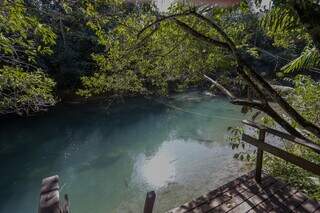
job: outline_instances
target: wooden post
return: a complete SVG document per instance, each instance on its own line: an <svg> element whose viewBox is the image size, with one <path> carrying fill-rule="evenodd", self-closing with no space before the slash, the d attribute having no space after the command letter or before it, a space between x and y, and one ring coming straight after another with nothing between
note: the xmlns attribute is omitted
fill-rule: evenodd
<svg viewBox="0 0 320 213"><path fill-rule="evenodd" d="M154 204L156 197L156 193L153 191L151 191L147 193L144 207L144 213L152 213L153 211Z"/></svg>
<svg viewBox="0 0 320 213"><path fill-rule="evenodd" d="M57 175L49 177L43 179L40 191L39 209L38 212L41 213L60 213L59 194L59 178Z"/></svg>
<svg viewBox="0 0 320 213"><path fill-rule="evenodd" d="M262 168L263 158L263 150L259 148L257 149L256 166L255 175L255 179L259 184L261 181ZM265 141L266 130L264 129L259 129L259 137L258 139L260 143L264 143Z"/></svg>

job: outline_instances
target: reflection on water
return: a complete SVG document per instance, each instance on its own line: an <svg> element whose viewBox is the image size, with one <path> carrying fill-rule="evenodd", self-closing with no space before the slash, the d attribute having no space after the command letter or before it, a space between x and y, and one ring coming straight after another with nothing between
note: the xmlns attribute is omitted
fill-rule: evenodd
<svg viewBox="0 0 320 213"><path fill-rule="evenodd" d="M174 181L175 177L175 170L174 157L175 157L174 153L171 153L170 150L166 149L161 149L150 159L146 159L145 155L140 157L143 157L137 161L137 165L141 165L141 169L137 172L142 174L143 180L144 181L149 184L152 188L157 189L161 187L165 186L169 183Z"/></svg>
<svg viewBox="0 0 320 213"><path fill-rule="evenodd" d="M237 125L242 118L238 107L229 104L223 99L214 99L195 93L189 93L176 96L166 101L139 99L130 100L123 104L118 104L107 110L102 104L74 106L60 106L43 116L5 121L0 122L0 164L1 168L0 185L0 213L13 212L17 213L36 212L40 182L43 177L56 174L61 177L62 193L68 193L70 198L73 212L81 213L124 212L142 212L146 191L157 190L156 212L162 212L176 206L202 194L242 174L242 163L232 159L234 152L224 140L227 127L231 125Z"/></svg>

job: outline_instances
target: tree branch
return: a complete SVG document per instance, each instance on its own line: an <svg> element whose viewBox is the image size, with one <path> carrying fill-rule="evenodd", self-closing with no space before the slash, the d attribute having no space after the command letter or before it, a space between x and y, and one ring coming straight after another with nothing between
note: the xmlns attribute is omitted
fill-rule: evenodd
<svg viewBox="0 0 320 213"><path fill-rule="evenodd" d="M219 32L221 36L225 39L236 58L239 65L245 66L248 70L252 78L257 81L270 97L278 103L280 107L302 127L315 135L320 139L320 127L307 120L302 116L292 107L278 94L276 90L273 89L271 85L260 76L246 61L240 54L237 49L234 43L218 24L211 20L195 12L191 13L207 23Z"/></svg>
<svg viewBox="0 0 320 213"><path fill-rule="evenodd" d="M202 20L208 24L216 30L225 40L228 45L229 45L228 48L229 49L234 53L236 53L236 47L234 43L224 31L219 25L212 20L196 12L192 12L192 15Z"/></svg>
<svg viewBox="0 0 320 213"><path fill-rule="evenodd" d="M192 9L191 11L187 11L183 13L180 13L167 16L160 16L160 18L159 18L155 21L145 27L138 33L138 37L148 29L151 27L155 26L157 24L161 23L163 21L171 19L182 16L187 16L193 13L194 12Z"/></svg>
<svg viewBox="0 0 320 213"><path fill-rule="evenodd" d="M309 141L314 143L304 136L298 131L293 127L292 128L291 124L281 117L266 101L260 102L262 101L252 100L248 100L237 98L227 89L217 82L215 81L211 78L205 75L203 76L207 79L220 89L220 90L230 98L230 103L237 105L245 106L253 108L261 111L265 113L275 120L277 123L291 134L295 136Z"/></svg>
<svg viewBox="0 0 320 213"><path fill-rule="evenodd" d="M216 39L211 38L195 30L191 27L183 22L179 21L178 19L174 19L175 23L179 26L186 32L199 39L206 42L223 48L231 50L228 44L224 42L220 41Z"/></svg>
<svg viewBox="0 0 320 213"><path fill-rule="evenodd" d="M240 58L240 62L245 65L248 69L250 73L262 86L265 90L264 90L272 99L276 101L283 110L293 119L302 127L312 133L319 138L320 138L320 127L307 120L301 115L286 101L279 94L275 89L273 89L271 85L263 79L260 75L256 73L252 67L241 57Z"/></svg>
<svg viewBox="0 0 320 213"><path fill-rule="evenodd" d="M210 81L213 85L217 87L226 95L232 100L236 99L236 97L228 90L220 84L211 78L206 75L203 76Z"/></svg>

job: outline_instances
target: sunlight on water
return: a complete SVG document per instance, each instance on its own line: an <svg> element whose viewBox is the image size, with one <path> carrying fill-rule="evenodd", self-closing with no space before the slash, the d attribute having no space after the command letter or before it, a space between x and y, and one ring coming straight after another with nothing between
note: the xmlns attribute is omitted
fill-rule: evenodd
<svg viewBox="0 0 320 213"><path fill-rule="evenodd" d="M175 177L175 169L174 160L175 158L174 153L171 153L170 150L164 150L160 148L160 150L150 159L143 159L141 172L144 179L152 188L157 189L161 187L163 187L169 183L174 181Z"/></svg>

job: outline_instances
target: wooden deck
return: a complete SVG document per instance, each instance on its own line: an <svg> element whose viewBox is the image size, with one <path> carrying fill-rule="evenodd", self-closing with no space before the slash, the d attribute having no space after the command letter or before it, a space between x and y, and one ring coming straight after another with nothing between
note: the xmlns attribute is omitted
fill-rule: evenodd
<svg viewBox="0 0 320 213"><path fill-rule="evenodd" d="M238 178L233 181L228 183L209 193L194 200L169 211L169 213L183 213L190 212L194 213L217 212L230 212L234 213L251 212L249 213L258 212L278 212L282 213L293 212L320 212L320 202L311 200L307 196L284 183L272 177L262 173L261 183L259 185L254 178L254 172L251 172Z"/></svg>

